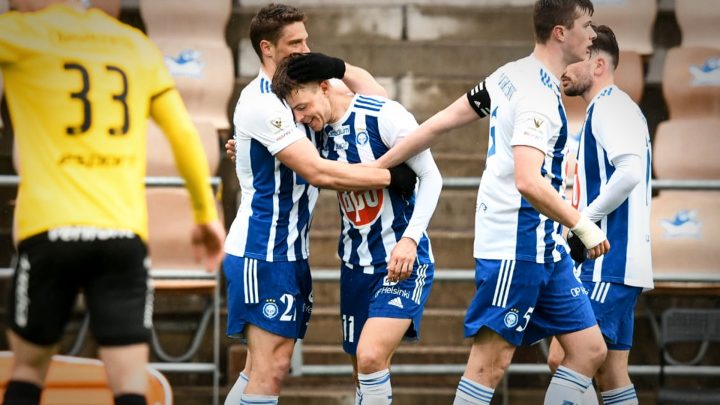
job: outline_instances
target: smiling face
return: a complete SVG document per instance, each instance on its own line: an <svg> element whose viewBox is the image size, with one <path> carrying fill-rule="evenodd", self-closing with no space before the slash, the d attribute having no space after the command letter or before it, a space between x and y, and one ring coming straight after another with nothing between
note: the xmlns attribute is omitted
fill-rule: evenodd
<svg viewBox="0 0 720 405"><path fill-rule="evenodd" d="M332 108L327 93L327 81L320 83L309 83L301 86L296 90L292 92L285 98L291 108L296 122L301 123L308 124L312 130L318 132L322 130L331 119L332 113Z"/></svg>
<svg viewBox="0 0 720 405"><path fill-rule="evenodd" d="M303 22L296 22L285 26L282 30L282 32L278 39L276 44L271 44L272 58L276 65L278 64L289 55L293 53L304 53L311 52L307 44L308 33Z"/></svg>

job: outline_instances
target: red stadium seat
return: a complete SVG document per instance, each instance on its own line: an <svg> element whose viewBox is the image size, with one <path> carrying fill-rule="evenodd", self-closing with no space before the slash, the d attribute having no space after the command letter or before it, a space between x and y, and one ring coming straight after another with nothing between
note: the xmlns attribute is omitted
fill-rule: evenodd
<svg viewBox="0 0 720 405"><path fill-rule="evenodd" d="M663 122L657 128L653 143L653 164L656 177L660 179L720 179L720 161L716 155L720 147L720 118L699 118L697 119L675 119Z"/></svg>
<svg viewBox="0 0 720 405"><path fill-rule="evenodd" d="M667 54L664 67L662 85L663 94L668 107L670 119L687 118L716 117L720 116L720 48L684 47L671 48Z"/></svg>

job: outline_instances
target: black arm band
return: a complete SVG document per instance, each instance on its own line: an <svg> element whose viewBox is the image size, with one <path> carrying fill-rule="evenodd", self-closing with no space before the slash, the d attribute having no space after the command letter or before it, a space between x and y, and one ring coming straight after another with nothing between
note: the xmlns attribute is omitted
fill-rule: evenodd
<svg viewBox="0 0 720 405"><path fill-rule="evenodd" d="M466 95L471 106L475 111L478 115L481 118L485 117L490 114L491 108L491 102L490 95L487 90L485 84L485 80L469 91Z"/></svg>

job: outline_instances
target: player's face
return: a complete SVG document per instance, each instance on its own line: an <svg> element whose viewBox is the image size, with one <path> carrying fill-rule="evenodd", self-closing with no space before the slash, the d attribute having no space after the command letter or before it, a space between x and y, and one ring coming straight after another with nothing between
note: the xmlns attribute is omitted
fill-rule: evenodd
<svg viewBox="0 0 720 405"><path fill-rule="evenodd" d="M284 27L280 36L274 47L274 51L273 58L276 64L277 64L292 53L304 53L311 52L307 44L308 33L303 22L295 22Z"/></svg>
<svg viewBox="0 0 720 405"><path fill-rule="evenodd" d="M596 35L591 25L592 21L589 13L581 11L578 7L579 17L575 19L571 29L565 28L567 39L565 49L565 57L566 63L570 64L584 60L589 56L589 50Z"/></svg>
<svg viewBox="0 0 720 405"><path fill-rule="evenodd" d="M561 78L563 90L567 96L579 96L583 94L591 88L593 84L593 78L592 71L595 64L595 58L589 58L589 59L569 65Z"/></svg>
<svg viewBox="0 0 720 405"><path fill-rule="evenodd" d="M292 109L294 116L296 122L301 123L308 124L312 130L317 132L321 131L330 119L332 114L332 110L329 99L326 94L318 84L309 84L302 87L288 96L286 100Z"/></svg>

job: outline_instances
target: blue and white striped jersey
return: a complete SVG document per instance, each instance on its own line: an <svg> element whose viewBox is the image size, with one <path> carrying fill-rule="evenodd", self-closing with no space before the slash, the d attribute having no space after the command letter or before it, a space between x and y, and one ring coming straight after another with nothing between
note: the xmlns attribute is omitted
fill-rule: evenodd
<svg viewBox="0 0 720 405"><path fill-rule="evenodd" d="M539 263L557 262L569 250L562 235L562 226L539 213L518 191L515 184L513 146L524 145L538 149L545 154L545 160L540 172L564 199L566 157L567 151L567 119L562 103L558 79L532 55L500 67L484 81L491 100L489 143L485 170L482 176L477 199L475 225L474 257L480 259L529 261ZM473 94L477 88L468 93Z"/></svg>
<svg viewBox="0 0 720 405"><path fill-rule="evenodd" d="M421 153L406 162L418 174L420 186L415 195L424 194L417 206L415 197L405 199L395 192L388 189L371 190L359 192L338 192L338 201L342 220L338 254L345 263L366 273L386 272L386 264L398 240L404 236L412 238L418 243L417 258L419 264L428 264L434 261L429 240L425 231L435 208L441 187L441 177L429 150ZM385 98L355 95L345 115L336 122L328 124L323 133L322 155L326 158L342 162L359 163L375 161L397 142L418 126L413 116L399 103Z"/></svg>
<svg viewBox="0 0 720 405"><path fill-rule="evenodd" d="M276 153L305 136L315 143L314 132L302 125L296 126L292 112L287 105L280 101L271 90L271 81L262 70L257 77L242 90L234 115L236 147L236 170L241 188L241 204L228 234L225 244L225 252L236 256L252 258L273 262L278 261L293 261L308 258L309 252L308 234L313 211L318 197L318 190L274 157Z"/></svg>
<svg viewBox="0 0 720 405"><path fill-rule="evenodd" d="M573 194L573 204L581 211L587 207L603 192L615 169L612 162L617 156L633 154L642 158L644 172L640 181L621 205L601 220L601 227L606 233L612 250L595 260L587 260L582 264L581 279L617 283L638 287L653 288L650 233L651 187L651 147L647 123L640 109L626 93L613 85L600 91L588 107L581 135Z"/></svg>

